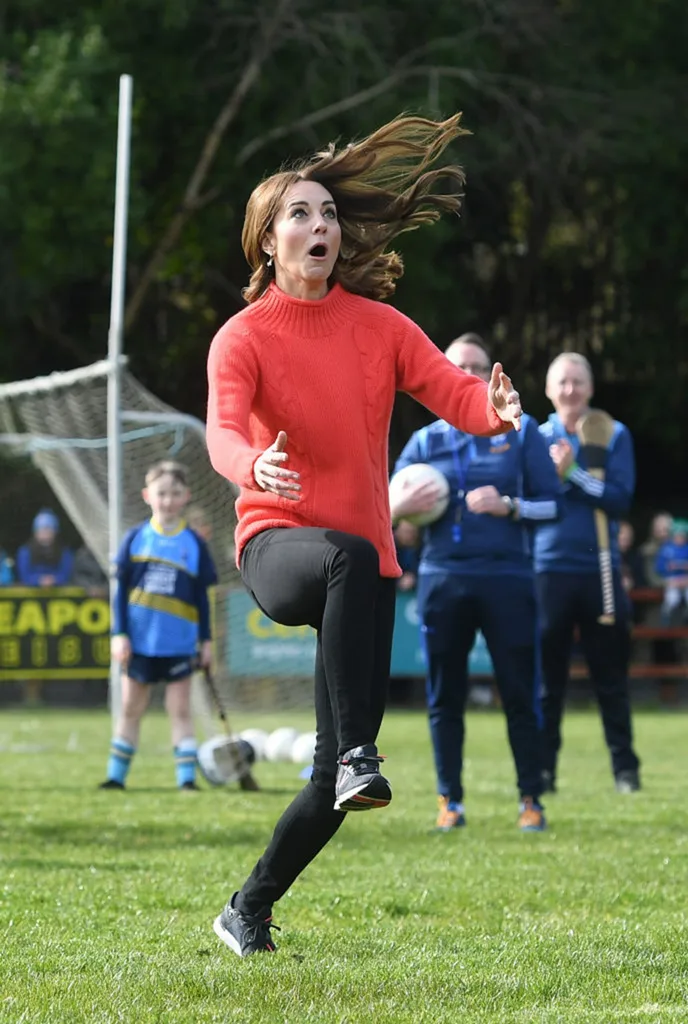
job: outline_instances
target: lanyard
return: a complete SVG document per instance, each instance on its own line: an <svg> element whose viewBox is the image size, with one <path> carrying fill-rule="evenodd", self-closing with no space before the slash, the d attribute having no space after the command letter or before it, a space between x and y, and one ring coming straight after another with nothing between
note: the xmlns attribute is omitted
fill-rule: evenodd
<svg viewBox="0 0 688 1024"><path fill-rule="evenodd" d="M461 523L465 502L468 468L477 451L475 441L472 437L460 452L458 443L454 443L451 449L455 472L458 482L457 496L458 500L454 523L452 529L452 538L455 543L461 542Z"/></svg>

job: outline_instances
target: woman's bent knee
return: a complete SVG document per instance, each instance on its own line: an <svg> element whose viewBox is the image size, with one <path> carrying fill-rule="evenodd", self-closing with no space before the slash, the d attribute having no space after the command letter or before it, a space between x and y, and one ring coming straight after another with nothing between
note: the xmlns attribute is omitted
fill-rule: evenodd
<svg viewBox="0 0 688 1024"><path fill-rule="evenodd" d="M356 535L334 532L330 539L336 549L333 558L333 565L342 569L368 575L372 578L379 578L379 556L377 550L373 544L364 538Z"/></svg>

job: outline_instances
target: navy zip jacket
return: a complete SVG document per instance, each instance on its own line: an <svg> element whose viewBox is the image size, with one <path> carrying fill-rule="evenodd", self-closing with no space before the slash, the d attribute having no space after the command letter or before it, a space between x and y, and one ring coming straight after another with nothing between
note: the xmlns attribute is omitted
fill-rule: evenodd
<svg viewBox="0 0 688 1024"><path fill-rule="evenodd" d="M620 569L620 555L618 547L618 519L628 513L635 487L635 465L632 439L629 430L616 420L609 448L604 481L598 480L589 473L576 435L567 432L557 414L553 412L539 428L547 446L563 438L573 446L577 467L564 484L564 513L561 522L544 524L537 527L535 538L535 572L583 573L599 571L598 548L593 509L601 508L609 518L610 547L613 567Z"/></svg>
<svg viewBox="0 0 688 1024"><path fill-rule="evenodd" d="M450 485L450 504L441 518L423 530L421 559L418 573L447 572L462 574L497 575L504 573L528 575L532 572L531 528L534 522L554 519L558 516L561 487L546 445L538 430L536 421L524 414L522 430L490 438L478 437L459 431L441 419L411 435L396 464L395 472L412 463L428 463L444 474ZM465 493L476 488L492 484L502 495L520 499L521 518L517 520L469 512L465 505Z"/></svg>
<svg viewBox="0 0 688 1024"><path fill-rule="evenodd" d="M31 545L26 544L18 549L16 560L16 571L18 582L23 585L33 587L38 587L43 576L52 576L55 580L54 586L67 586L71 580L73 565L73 552L68 548L62 548L59 563L52 565L32 562Z"/></svg>

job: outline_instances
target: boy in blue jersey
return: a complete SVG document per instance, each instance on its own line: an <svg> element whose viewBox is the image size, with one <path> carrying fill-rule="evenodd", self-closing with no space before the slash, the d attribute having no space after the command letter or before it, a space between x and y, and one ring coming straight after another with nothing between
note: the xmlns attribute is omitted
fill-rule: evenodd
<svg viewBox="0 0 688 1024"><path fill-rule="evenodd" d="M485 439L466 434L440 420L414 433L397 461L395 472L412 463L426 463L441 471L450 483L451 502L442 517L424 530L418 576L418 610L427 655L427 701L438 784L439 810L436 828L446 833L465 824L462 775L469 655L479 629L483 632L494 666L495 678L507 720L508 734L516 769L520 800L519 827L524 831L542 831L546 824L540 799L542 783L536 608L530 538L532 523L557 518L560 485L535 421L524 415L522 431ZM490 358L479 336L470 333L452 343L445 354L456 366L488 381L491 374ZM412 485L392 504L393 519L432 508L437 497L432 484Z"/></svg>
<svg viewBox="0 0 688 1024"><path fill-rule="evenodd" d="M589 361L578 353L562 353L551 363L547 375L546 393L556 410L540 428L564 488L564 514L560 522L538 526L535 539L535 566L540 612L544 686L543 707L545 726L545 790L555 790L557 761L561 743L561 726L574 631L577 627L600 709L617 791L634 792L640 788L639 760L633 749L628 674L630 647L629 607L623 592L618 544L618 520L628 512L635 486L635 469L632 439L626 427L617 421L608 450L604 482L589 472L576 433L576 424L587 411L593 392L593 377ZM594 512L597 507L608 516L616 617L612 624L598 621L604 612Z"/></svg>
<svg viewBox="0 0 688 1024"><path fill-rule="evenodd" d="M138 743L140 722L150 700L151 683L166 682L165 706L171 722L177 786L183 790L197 790L195 779L197 750L190 708L191 675L197 656L205 667L210 665L212 655L208 588L217 582L216 571L205 541L187 526L182 516L190 497L185 468L178 463L164 460L148 469L142 497L152 510L152 518L129 531L123 541L116 562L117 578L111 655L122 665L122 708L111 745L106 780L100 788L123 789Z"/></svg>

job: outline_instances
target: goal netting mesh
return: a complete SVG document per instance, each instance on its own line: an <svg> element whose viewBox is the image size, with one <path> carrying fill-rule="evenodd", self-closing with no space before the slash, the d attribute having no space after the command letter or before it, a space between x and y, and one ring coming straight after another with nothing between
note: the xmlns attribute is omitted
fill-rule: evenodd
<svg viewBox="0 0 688 1024"><path fill-rule="evenodd" d="M192 527L206 537L216 563L220 583L212 597L218 683L228 707L274 709L311 703L314 639L307 630L292 630L272 624L256 609L242 585L235 564L234 538L236 489L213 470L207 453L204 423L169 406L146 389L125 367L121 371L122 505L123 532L150 514L141 496L145 473L151 463L168 458L180 461L188 468L192 498L186 517ZM86 544L104 570L108 571L108 505L107 398L109 363L104 360L89 367L25 381L0 384L0 443L15 453L30 457L44 476Z"/></svg>

